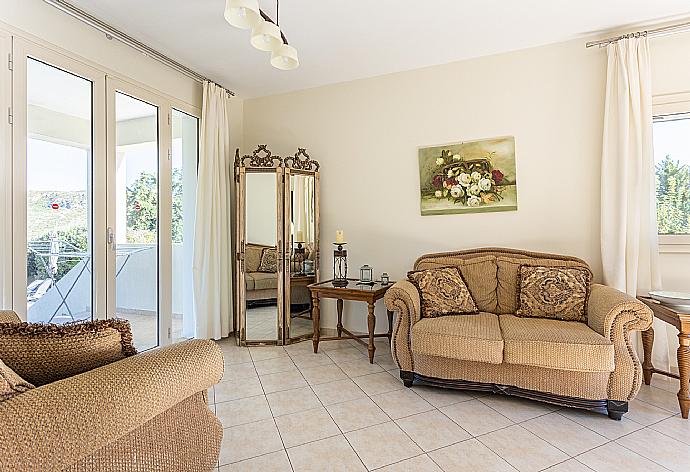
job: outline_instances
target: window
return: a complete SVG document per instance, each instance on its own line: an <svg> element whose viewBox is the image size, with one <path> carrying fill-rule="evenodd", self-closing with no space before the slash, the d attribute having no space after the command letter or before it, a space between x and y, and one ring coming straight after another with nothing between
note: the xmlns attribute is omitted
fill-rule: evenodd
<svg viewBox="0 0 690 472"><path fill-rule="evenodd" d="M658 229L661 244L690 244L690 112L678 112L679 108L676 102L673 107L666 107L667 113L660 113L655 116L653 124L654 142L654 154L656 181L656 197ZM664 110L660 105L655 111ZM690 102L687 109L690 111Z"/></svg>

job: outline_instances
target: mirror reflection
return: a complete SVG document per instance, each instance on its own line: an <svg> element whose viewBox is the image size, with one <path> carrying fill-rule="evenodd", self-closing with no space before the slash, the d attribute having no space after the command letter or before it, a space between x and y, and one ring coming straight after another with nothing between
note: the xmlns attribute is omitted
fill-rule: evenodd
<svg viewBox="0 0 690 472"><path fill-rule="evenodd" d="M316 282L315 265L316 230L315 203L315 179L313 175L291 174L290 179L290 191L291 205L290 225L291 231L290 254L290 336L293 338L312 334L313 330L311 315L311 301L307 285Z"/></svg>
<svg viewBox="0 0 690 472"><path fill-rule="evenodd" d="M277 224L278 220L277 201L277 182L275 173L246 173L245 258L246 316L246 340L251 341L274 341L279 338L278 327L278 308L277 304L279 284L277 266Z"/></svg>

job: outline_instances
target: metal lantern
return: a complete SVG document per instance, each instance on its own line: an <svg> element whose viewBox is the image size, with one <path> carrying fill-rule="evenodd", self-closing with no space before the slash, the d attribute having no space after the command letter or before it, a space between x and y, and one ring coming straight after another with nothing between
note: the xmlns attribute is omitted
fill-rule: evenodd
<svg viewBox="0 0 690 472"><path fill-rule="evenodd" d="M293 249L294 253L293 259L299 270L296 275L304 275L305 271L304 269L305 253L305 249L302 245L302 242L297 242L297 247Z"/></svg>
<svg viewBox="0 0 690 472"><path fill-rule="evenodd" d="M389 283L389 275L385 272L383 272L381 276L381 285L388 285Z"/></svg>
<svg viewBox="0 0 690 472"><path fill-rule="evenodd" d="M337 287L344 287L348 285L347 274L347 251L342 247L347 243L343 242L341 243L333 243L337 246L334 251L333 274L333 285Z"/></svg>
<svg viewBox="0 0 690 472"><path fill-rule="evenodd" d="M373 268L366 264L360 268L360 282L365 283L369 283L373 282Z"/></svg>

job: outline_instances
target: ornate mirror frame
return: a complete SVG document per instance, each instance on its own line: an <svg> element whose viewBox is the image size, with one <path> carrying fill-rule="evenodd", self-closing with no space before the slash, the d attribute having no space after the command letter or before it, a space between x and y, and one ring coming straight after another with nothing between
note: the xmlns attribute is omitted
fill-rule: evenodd
<svg viewBox="0 0 690 472"><path fill-rule="evenodd" d="M292 156L285 158L272 154L267 145L261 144L249 155L241 156L239 148L235 151L234 174L236 185L236 219L234 244L235 252L235 307L233 318L238 345L252 345L285 344L312 338L312 333L292 337L290 333L291 327L290 307L292 250L290 246L291 238L291 175L305 175L314 177L314 282L319 281L319 194L320 187L318 162L310 158L305 148L301 148ZM277 295L277 337L273 340L247 340L246 319L246 271L245 262L247 241L246 240L246 178L248 173L276 173L276 197L277 233L276 237Z"/></svg>

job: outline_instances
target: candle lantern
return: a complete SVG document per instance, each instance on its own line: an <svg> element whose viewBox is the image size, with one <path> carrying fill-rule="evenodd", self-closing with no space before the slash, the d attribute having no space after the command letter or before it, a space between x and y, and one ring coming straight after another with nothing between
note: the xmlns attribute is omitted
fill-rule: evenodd
<svg viewBox="0 0 690 472"><path fill-rule="evenodd" d="M337 247L334 251L333 274L333 285L336 287L344 287L348 285L347 274L347 250L342 247L347 243L341 241L333 244Z"/></svg>
<svg viewBox="0 0 690 472"><path fill-rule="evenodd" d="M293 259L298 269L297 275L304 275L305 273L304 267L305 255L305 248L302 246L302 242L296 241L297 247L293 250L294 252Z"/></svg>
<svg viewBox="0 0 690 472"><path fill-rule="evenodd" d="M389 275L385 272L383 272L381 276L381 285L388 285L389 283Z"/></svg>
<svg viewBox="0 0 690 472"><path fill-rule="evenodd" d="M360 282L369 284L373 282L373 268L366 264L360 268Z"/></svg>

